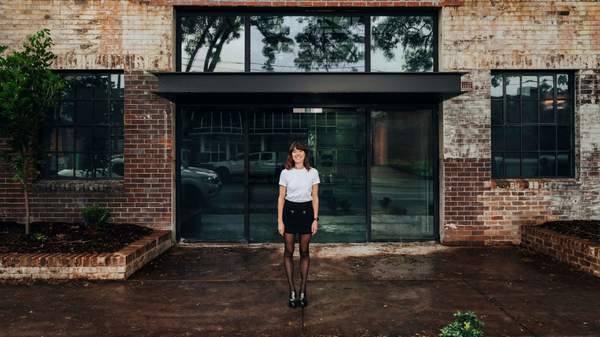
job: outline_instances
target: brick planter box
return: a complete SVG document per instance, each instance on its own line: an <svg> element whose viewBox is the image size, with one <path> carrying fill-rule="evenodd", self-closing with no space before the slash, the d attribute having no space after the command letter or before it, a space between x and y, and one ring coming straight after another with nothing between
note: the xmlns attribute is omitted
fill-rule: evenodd
<svg viewBox="0 0 600 337"><path fill-rule="evenodd" d="M561 234L548 229L533 225L522 226L522 235L521 246L529 250L541 253L548 255L557 260L568 263L570 265L600 278L600 244L572 236Z"/></svg>
<svg viewBox="0 0 600 337"><path fill-rule="evenodd" d="M42 253L38 254L6 253L0 254L0 279L126 279L136 271L163 252L170 248L173 244L170 231L158 230L139 240L132 243L116 252L95 254L79 253L68 254L62 253Z"/></svg>

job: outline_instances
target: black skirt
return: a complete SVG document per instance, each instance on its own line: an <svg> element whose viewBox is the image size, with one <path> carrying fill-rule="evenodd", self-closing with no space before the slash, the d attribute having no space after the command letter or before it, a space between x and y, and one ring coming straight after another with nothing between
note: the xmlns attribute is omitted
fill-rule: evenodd
<svg viewBox="0 0 600 337"><path fill-rule="evenodd" d="M311 233L311 227L314 217L314 212L312 206L312 201L302 202L293 202L285 199L283 210L282 218L284 225L284 233L294 233L307 234Z"/></svg>

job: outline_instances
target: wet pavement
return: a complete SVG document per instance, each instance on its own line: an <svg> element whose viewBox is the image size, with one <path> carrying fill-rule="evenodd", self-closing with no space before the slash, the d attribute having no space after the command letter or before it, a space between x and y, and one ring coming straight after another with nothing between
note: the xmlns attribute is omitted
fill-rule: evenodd
<svg viewBox="0 0 600 337"><path fill-rule="evenodd" d="M282 266L282 245L199 245L173 248L125 281L82 281L18 284L0 283L0 336L319 336L437 336L440 328L452 320L452 313L458 310L473 310L484 323L486 336L600 336L600 279L516 247L479 248L447 247L431 243L407 244L371 244L357 245L311 244L311 260L308 288L309 307L303 308L287 308L287 284ZM298 247L294 256L298 273Z"/></svg>

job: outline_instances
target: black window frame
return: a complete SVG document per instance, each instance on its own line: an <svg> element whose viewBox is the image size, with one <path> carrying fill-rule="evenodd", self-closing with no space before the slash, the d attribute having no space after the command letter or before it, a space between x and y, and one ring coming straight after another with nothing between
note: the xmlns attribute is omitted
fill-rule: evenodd
<svg viewBox="0 0 600 337"><path fill-rule="evenodd" d="M62 77L73 76L108 76L106 98L97 98L94 90L91 98L67 97L66 91L51 111L42 128L43 158L43 167L41 171L41 178L45 180L123 180L124 174L120 176L114 176L112 170L112 161L113 155L121 155L123 159L123 172L124 170L124 136L125 102L125 76L123 70L66 69L53 71ZM108 121L99 122L95 121L81 123L76 116L76 108L74 108L73 122L60 122L57 117L64 102L78 102L87 100L92 109L96 108L96 102L105 102L108 110ZM106 128L108 143L105 151L97 150L80 151L76 148L78 143L77 130L89 127L93 135L95 128ZM69 151L47 148L51 141L48 137L52 136L52 130L61 128L73 130L73 138ZM90 176L77 176L76 157L82 154L91 156L92 166ZM70 155L73 163L73 176L62 176L58 174L58 159L60 155ZM96 167L96 160L92 158L96 155L108 157L108 175L96 176L96 172L103 167ZM112 98L111 79L114 75L119 76L122 83L123 94ZM111 104L120 102L121 114L121 119L116 121L111 114ZM123 150L119 152L113 152L113 148L120 140L123 144ZM55 171L50 171L45 168L53 166L48 164L48 160L54 160ZM114 130L121 130L118 135L113 134ZM54 143L58 146L57 138ZM54 136L58 138L58 131Z"/></svg>
<svg viewBox="0 0 600 337"><path fill-rule="evenodd" d="M491 175L492 179L504 180L515 179L571 179L576 177L575 158L576 153L575 140L575 74L575 70L492 70L490 80L490 117ZM537 122L524 122L524 102L533 102L534 100L524 99L520 89L519 94L519 123L507 121L508 98L506 91L506 77L520 77L519 89L523 88L522 77L536 76L538 81L536 93ZM553 122L542 122L541 116L542 112L540 107L543 101L539 88L540 77L552 76L553 80L552 98ZM560 123L558 119L558 102L562 101L557 97L557 75L568 74L568 98L564 100L568 103L570 117L568 123ZM536 150L524 150L523 133L524 127L535 127L537 132ZM523 162L524 154L535 153L537 157L537 175L531 176L523 174ZM512 126L520 129L519 150L507 150L506 143L507 134L506 129ZM519 154L519 176L507 176L506 171L506 153ZM541 143L541 129L545 127L554 127L554 150L543 150ZM554 154L554 175L542 174L539 157L544 153ZM568 150L560 150L558 145L559 139L559 131L561 127L569 127L570 133L569 138L570 146ZM569 153L569 175L559 175L558 157L559 153ZM502 76L502 98L495 98L492 94L492 79L498 75ZM502 102L502 123L495 123L494 118L494 102ZM495 131L497 127L502 127L502 150L496 150L494 145ZM502 154L502 161L500 172L497 173L495 160L497 152Z"/></svg>
<svg viewBox="0 0 600 337"><path fill-rule="evenodd" d="M434 73L439 71L439 45L438 40L439 22L438 17L439 9L426 7L413 9L397 8L341 8L323 7L301 8L279 8L257 7L248 8L230 7L210 7L199 9L197 7L179 6L175 9L175 68L177 72L181 72L181 42L181 17L194 15L201 16L242 16L244 21L244 32L243 36L244 42L244 68L243 72L251 72L251 37L250 16L272 15L307 16L362 16L365 23L364 64L364 70L356 73L371 73L371 16L430 16L433 21L433 67L432 71L415 73ZM315 71L312 73L327 73L322 71ZM399 70L398 73L412 73ZM343 73L343 71L337 71L334 73Z"/></svg>

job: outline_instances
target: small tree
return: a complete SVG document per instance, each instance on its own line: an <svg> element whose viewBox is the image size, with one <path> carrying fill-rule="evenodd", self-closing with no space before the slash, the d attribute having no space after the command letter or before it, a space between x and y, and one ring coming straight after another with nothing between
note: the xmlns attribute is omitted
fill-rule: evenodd
<svg viewBox="0 0 600 337"><path fill-rule="evenodd" d="M0 44L0 137L6 138L8 143L8 149L1 152L2 158L10 167L14 173L13 179L21 183L24 189L25 209L25 233L30 234L30 220L29 197L31 189L31 183L39 174L40 161L42 156L41 141L41 129L50 109L56 104L65 85L64 81L49 68L56 57L50 50L53 43L48 29L44 29L26 38L22 51L14 51L8 55L3 55L7 47Z"/></svg>

